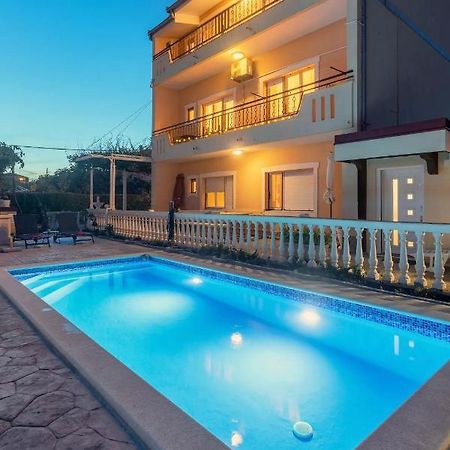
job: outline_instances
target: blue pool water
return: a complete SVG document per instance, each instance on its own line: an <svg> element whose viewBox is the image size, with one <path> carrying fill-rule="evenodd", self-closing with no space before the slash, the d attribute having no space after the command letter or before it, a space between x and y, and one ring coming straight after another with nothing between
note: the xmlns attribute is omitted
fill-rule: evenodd
<svg viewBox="0 0 450 450"><path fill-rule="evenodd" d="M89 266L43 268L11 271L20 281L95 341L232 448L243 450L353 449L450 359L450 324L429 321L304 292L251 281L243 277L221 276L217 273L151 258L138 258ZM314 430L313 440L306 442L297 441L292 432L293 423L300 420L309 422Z"/></svg>

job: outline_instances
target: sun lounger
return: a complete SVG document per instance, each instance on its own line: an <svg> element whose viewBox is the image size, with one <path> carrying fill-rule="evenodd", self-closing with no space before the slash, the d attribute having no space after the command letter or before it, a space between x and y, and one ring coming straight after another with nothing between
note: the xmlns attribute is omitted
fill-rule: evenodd
<svg viewBox="0 0 450 450"><path fill-rule="evenodd" d="M29 246L35 246L43 244L50 246L49 234L39 230L38 221L38 214L19 214L14 216L15 228L15 233L13 238L13 242L20 241L24 241L26 249Z"/></svg>
<svg viewBox="0 0 450 450"><path fill-rule="evenodd" d="M77 214L73 213L60 213L57 218L58 224L58 229L57 233L53 236L54 241L59 243L62 238L68 237L72 238L74 245L78 242L85 241L92 241L94 244L94 238L92 234L88 232L84 232L79 229L77 219Z"/></svg>

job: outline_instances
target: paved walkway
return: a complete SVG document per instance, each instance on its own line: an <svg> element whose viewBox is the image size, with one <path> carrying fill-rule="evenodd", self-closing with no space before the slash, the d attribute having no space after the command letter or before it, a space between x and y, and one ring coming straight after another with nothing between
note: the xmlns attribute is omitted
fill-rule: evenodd
<svg viewBox="0 0 450 450"><path fill-rule="evenodd" d="M77 377L46 345L9 303L0 294L0 450L70 450L104 449L109 450L131 450L137 448L130 437L94 397ZM0 254L0 266L10 266L26 264L41 264L67 260L116 255L142 250L141 249L100 240L98 244L56 245L49 249L45 247L27 249L16 253Z"/></svg>

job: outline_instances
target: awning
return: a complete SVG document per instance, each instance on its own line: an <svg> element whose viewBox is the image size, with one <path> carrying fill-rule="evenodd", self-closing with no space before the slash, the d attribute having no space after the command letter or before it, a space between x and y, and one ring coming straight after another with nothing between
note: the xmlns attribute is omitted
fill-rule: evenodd
<svg viewBox="0 0 450 450"><path fill-rule="evenodd" d="M446 118L432 120L385 128L339 135L335 136L335 161L348 162L359 160L416 155L420 156L432 165L437 158L437 152L450 152L450 120Z"/></svg>

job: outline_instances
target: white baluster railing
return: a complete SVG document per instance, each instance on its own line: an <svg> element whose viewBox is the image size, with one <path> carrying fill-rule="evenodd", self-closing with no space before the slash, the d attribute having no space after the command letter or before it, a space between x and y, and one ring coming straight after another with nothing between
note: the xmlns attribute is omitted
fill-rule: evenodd
<svg viewBox="0 0 450 450"><path fill-rule="evenodd" d="M251 216L238 214L230 215L180 212L175 215L175 241L177 245L194 247L223 245L251 253L256 252L260 258L275 260L293 265L306 264L310 268L331 266L338 269L351 270L375 280L406 285L414 284L421 287L431 287L438 290L446 289L446 262L450 254L450 224L438 224L367 221L299 217ZM103 229L110 225L116 235L150 242L167 240L168 213L163 212L88 210L96 219L97 228Z"/></svg>

